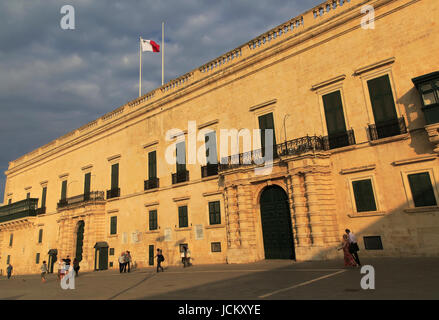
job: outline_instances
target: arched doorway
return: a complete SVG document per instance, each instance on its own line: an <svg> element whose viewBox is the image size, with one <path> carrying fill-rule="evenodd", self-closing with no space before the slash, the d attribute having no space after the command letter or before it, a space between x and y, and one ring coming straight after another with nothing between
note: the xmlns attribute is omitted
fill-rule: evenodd
<svg viewBox="0 0 439 320"><path fill-rule="evenodd" d="M76 250L75 257L79 262L82 261L83 246L84 228L85 224L83 220L79 221L77 225L76 242Z"/></svg>
<svg viewBox="0 0 439 320"><path fill-rule="evenodd" d="M264 246L265 256L266 259L295 259L294 242L292 230L291 219L287 195L281 187L277 186L269 186L263 190L260 199L260 207Z"/></svg>

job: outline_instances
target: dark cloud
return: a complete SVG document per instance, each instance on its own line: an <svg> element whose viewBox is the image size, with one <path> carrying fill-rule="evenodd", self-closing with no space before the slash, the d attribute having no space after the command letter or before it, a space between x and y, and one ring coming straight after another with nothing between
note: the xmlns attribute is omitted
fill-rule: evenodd
<svg viewBox="0 0 439 320"><path fill-rule="evenodd" d="M67 2L55 0L10 0L0 2L0 151L0 170L3 174L9 162L104 114L137 97L138 91L138 60L139 36L161 42L161 22L165 20L165 79L169 81L245 43L263 32L292 18L320 3L316 0L174 0L152 1L147 0L111 1L76 0ZM143 79L142 87L145 93L159 86L161 81L161 55L144 53L143 58ZM60 26L61 15L60 10L64 4L74 5L76 30L62 30ZM0 174L0 196L3 200L5 178Z"/></svg>

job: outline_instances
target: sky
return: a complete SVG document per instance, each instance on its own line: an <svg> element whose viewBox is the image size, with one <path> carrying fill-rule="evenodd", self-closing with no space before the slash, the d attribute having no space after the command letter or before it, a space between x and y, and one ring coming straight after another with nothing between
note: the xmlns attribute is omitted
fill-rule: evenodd
<svg viewBox="0 0 439 320"><path fill-rule="evenodd" d="M161 43L161 23L165 21L165 83L176 78L245 43L268 30L320 4L323 0L128 0L121 1L64 0L1 0L0 5L0 200L4 199L5 175L9 162L22 156L138 97L139 73L139 37ZM142 57L142 92L146 93L161 86L161 55L145 52ZM74 8L74 29L62 29L61 21L67 12L60 9L67 4Z"/></svg>

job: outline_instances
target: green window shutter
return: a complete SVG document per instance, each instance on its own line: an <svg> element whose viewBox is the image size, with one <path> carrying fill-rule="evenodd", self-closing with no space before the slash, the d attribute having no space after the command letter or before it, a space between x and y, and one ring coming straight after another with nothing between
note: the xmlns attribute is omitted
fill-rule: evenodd
<svg viewBox="0 0 439 320"><path fill-rule="evenodd" d="M338 91L322 96L324 107L325 116L327 127L328 135L339 133L346 132L346 127L341 96L340 91Z"/></svg>
<svg viewBox="0 0 439 320"><path fill-rule="evenodd" d="M157 168L156 155L156 151L151 151L153 152L149 152L148 157L148 175L149 179L157 178Z"/></svg>
<svg viewBox="0 0 439 320"><path fill-rule="evenodd" d="M388 121L397 119L397 115L394 100L389 77L387 74L378 78L367 81L368 86L369 90L370 99L373 111L375 122L377 124Z"/></svg>
<svg viewBox="0 0 439 320"><path fill-rule="evenodd" d="M188 227L188 217L187 206L182 206L178 208L179 214L179 228Z"/></svg>
<svg viewBox="0 0 439 320"><path fill-rule="evenodd" d="M152 266L154 265L154 245L149 245L149 265Z"/></svg>
<svg viewBox="0 0 439 320"><path fill-rule="evenodd" d="M86 173L84 177L84 195L89 195L91 190L91 173Z"/></svg>
<svg viewBox="0 0 439 320"><path fill-rule="evenodd" d="M11 204L12 203L12 199L10 199L12 198L8 199L8 204Z"/></svg>
<svg viewBox="0 0 439 320"><path fill-rule="evenodd" d="M40 229L39 232L38 243L42 243L43 231L43 229Z"/></svg>
<svg viewBox="0 0 439 320"><path fill-rule="evenodd" d="M157 230L157 210L152 210L150 211L149 212L149 230Z"/></svg>
<svg viewBox="0 0 439 320"><path fill-rule="evenodd" d="M67 198L67 180L64 180L63 182L62 180L61 196L61 200L66 200Z"/></svg>
<svg viewBox="0 0 439 320"><path fill-rule="evenodd" d="M207 164L217 164L218 162L217 150L216 139L216 134L215 132L211 132L205 135L205 142L206 156Z"/></svg>
<svg viewBox="0 0 439 320"><path fill-rule="evenodd" d="M10 239L9 244L10 248L13 244L13 234L10 234Z"/></svg>
<svg viewBox="0 0 439 320"><path fill-rule="evenodd" d="M357 212L363 212L376 211L377 209L374 195L373 191L372 182L369 178L365 180L355 181L352 182L354 193L355 200L356 202Z"/></svg>
<svg viewBox="0 0 439 320"><path fill-rule="evenodd" d="M113 164L111 168L111 190L114 190L119 188L119 164L117 163L115 164Z"/></svg>
<svg viewBox="0 0 439 320"><path fill-rule="evenodd" d="M410 186L415 207L432 206L436 206L437 204L432 184L431 183L430 176L428 172L422 172L424 173L412 174L408 175L408 179Z"/></svg>
<svg viewBox="0 0 439 320"><path fill-rule="evenodd" d="M177 169L177 173L186 171L186 159L185 142L183 141L176 144L176 153Z"/></svg>
<svg viewBox="0 0 439 320"><path fill-rule="evenodd" d="M40 253L37 253L36 256L36 264L39 264L40 258Z"/></svg>
<svg viewBox="0 0 439 320"><path fill-rule="evenodd" d="M265 140L266 130L274 130L272 131L273 137L273 151L276 144L275 130L274 125L273 113L271 113L258 117L259 123L259 128L261 131L261 145L263 152L263 157L265 154Z"/></svg>
<svg viewBox="0 0 439 320"><path fill-rule="evenodd" d="M30 199L30 193L29 191L26 195L26 199Z"/></svg>
<svg viewBox="0 0 439 320"><path fill-rule="evenodd" d="M10 264L10 255L8 255L7 258L6 264Z"/></svg>
<svg viewBox="0 0 439 320"><path fill-rule="evenodd" d="M110 225L110 234L112 235L117 234L117 216L113 216L112 218L111 216Z"/></svg>
<svg viewBox="0 0 439 320"><path fill-rule="evenodd" d="M42 192L42 197L41 206L42 208L46 207L46 203L47 191L47 187L43 187Z"/></svg>
<svg viewBox="0 0 439 320"><path fill-rule="evenodd" d="M215 201L213 202L209 202L209 219L210 225L219 224L221 224L220 201Z"/></svg>

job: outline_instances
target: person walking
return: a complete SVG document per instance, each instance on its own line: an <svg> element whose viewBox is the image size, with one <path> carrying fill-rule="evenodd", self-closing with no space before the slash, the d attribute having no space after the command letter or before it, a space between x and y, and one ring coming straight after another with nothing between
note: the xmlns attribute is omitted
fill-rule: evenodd
<svg viewBox="0 0 439 320"><path fill-rule="evenodd" d="M128 269L128 273L130 273L132 260L130 253L130 251L126 251L125 261L126 263L126 267L124 267Z"/></svg>
<svg viewBox="0 0 439 320"><path fill-rule="evenodd" d="M352 255L349 251L349 244L350 246L349 240L347 234L344 234L343 237L342 244L340 248L337 249L340 250L342 249L344 254L344 266L347 267L356 267L357 265Z"/></svg>
<svg viewBox="0 0 439 320"><path fill-rule="evenodd" d="M121 274L124 270L125 262L125 252L122 252L118 260L119 262L119 268Z"/></svg>
<svg viewBox="0 0 439 320"><path fill-rule="evenodd" d="M186 245L184 246L183 247L182 258L183 266L184 268L188 266L189 266L189 251Z"/></svg>
<svg viewBox="0 0 439 320"><path fill-rule="evenodd" d="M9 262L7 269L7 277L9 280L12 274L13 267Z"/></svg>
<svg viewBox="0 0 439 320"><path fill-rule="evenodd" d="M345 230L345 231L348 237L349 245L349 251L352 255L356 262L358 266L361 266L360 260L357 253L360 249L359 248L355 234L348 229Z"/></svg>
<svg viewBox="0 0 439 320"><path fill-rule="evenodd" d="M43 263L41 267L41 276L42 280L41 278L42 283L45 283L46 282L46 278L45 277L48 272L48 267L45 260L44 262L43 260Z"/></svg>
<svg viewBox="0 0 439 320"><path fill-rule="evenodd" d="M76 257L73 261L73 269L75 272L76 277L78 276L80 268L79 263L79 261Z"/></svg>
<svg viewBox="0 0 439 320"><path fill-rule="evenodd" d="M68 255L66 259L63 259L66 265L66 270L70 270L69 269L71 262L71 260Z"/></svg>
<svg viewBox="0 0 439 320"><path fill-rule="evenodd" d="M161 249L157 249L157 255L155 256L157 259L157 274L161 268L162 273L164 271L163 266L162 268L161 263L165 260Z"/></svg>

